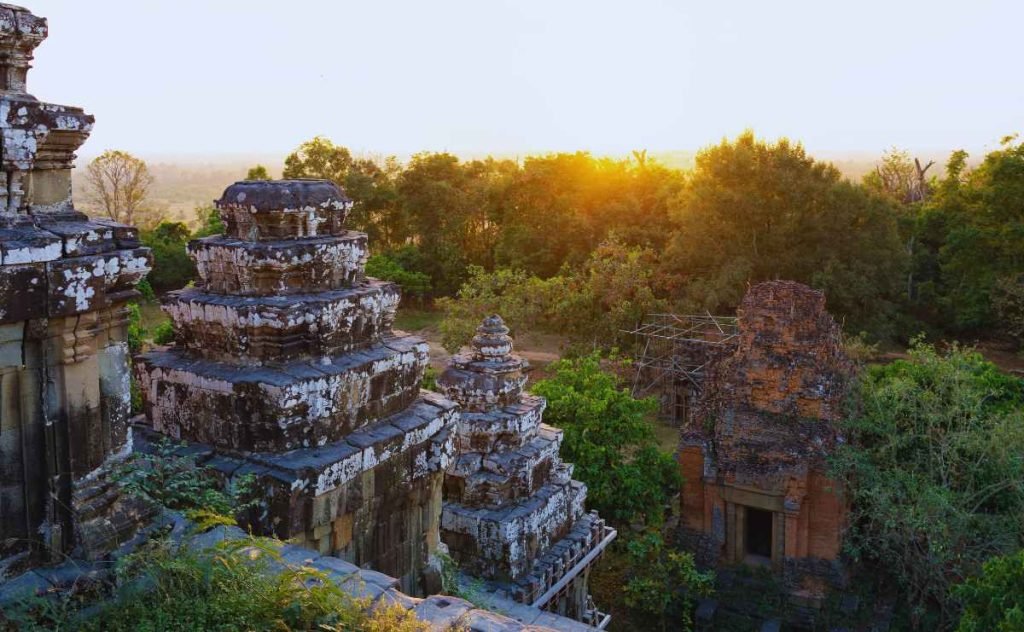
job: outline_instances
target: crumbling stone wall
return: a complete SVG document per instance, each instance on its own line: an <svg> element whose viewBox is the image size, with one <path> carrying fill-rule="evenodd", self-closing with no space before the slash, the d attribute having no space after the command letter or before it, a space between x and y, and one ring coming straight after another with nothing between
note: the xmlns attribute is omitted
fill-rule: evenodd
<svg viewBox="0 0 1024 632"><path fill-rule="evenodd" d="M187 248L201 276L198 286L170 294L163 305L174 326L175 345L141 355L137 365L149 425L159 435L189 441L202 459L231 481L243 475L257 476L261 506L243 518L246 526L400 578L405 591L422 592L424 571L438 544L443 474L453 456L457 405L419 388L428 359L425 341L391 330L400 295L396 284L365 278L366 235L344 228L351 202L335 184L323 180L243 181L228 187L216 205L226 226L226 234L192 241Z"/></svg>
<svg viewBox="0 0 1024 632"><path fill-rule="evenodd" d="M747 293L739 310L739 337L736 349L709 365L701 395L691 411L689 424L683 429L679 460L684 482L681 495L683 536L706 562L739 562L750 559L745 541L748 516L754 511L771 512L771 564L784 573L791 590L817 596L836 576L832 562L839 558L847 508L837 485L827 477L827 457L840 438L835 424L843 413L843 403L855 366L842 349L840 328L826 311L824 294L795 282L777 281L758 284ZM826 577L803 571L818 568L830 569Z"/></svg>
<svg viewBox="0 0 1024 632"><path fill-rule="evenodd" d="M129 442L130 387L126 303L138 296L134 286L150 270L150 252L140 245L136 229L105 220L92 220L73 208L70 175L76 151L88 136L95 119L78 108L41 102L26 92L26 77L35 47L47 37L47 21L20 7L0 3L0 327L0 566L33 552L56 559L68 553L96 558L126 539L147 509L119 495L106 480L105 464L126 450Z"/></svg>
<svg viewBox="0 0 1024 632"><path fill-rule="evenodd" d="M572 465L561 461L559 453L563 432L541 422L546 400L525 394L527 361L513 353L513 342L500 316L485 318L472 341L472 352L456 355L438 381L439 389L463 407L457 430L458 455L449 468L445 479L441 537L464 573L490 581L491 589L526 604L539 603L553 611L579 619L591 615L587 585L590 566L615 534L595 512L585 513L586 486L572 479ZM557 595L542 598L553 590Z"/></svg>

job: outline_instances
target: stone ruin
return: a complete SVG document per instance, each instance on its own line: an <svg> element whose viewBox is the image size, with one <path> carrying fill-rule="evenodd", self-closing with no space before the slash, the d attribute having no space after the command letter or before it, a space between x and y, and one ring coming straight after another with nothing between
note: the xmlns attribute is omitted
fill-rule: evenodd
<svg viewBox="0 0 1024 632"><path fill-rule="evenodd" d="M351 201L328 181L240 182L228 188L217 204L226 232L188 245L202 282L168 296L164 306L173 323L176 343L139 356L135 365L146 412L132 423L127 304L141 295L134 287L150 269L152 258L132 227L87 217L73 208L70 173L77 148L87 139L94 119L77 108L41 103L24 91L32 51L47 35L46 21L21 8L0 3L0 297L0 607L32 595L44 595L110 576L109 559L127 554L162 526L182 545L198 550L226 538L246 537L234 526L191 536L185 518L121 493L108 473L125 456L171 437L177 451L218 472L227 484L249 475L255 480L258 505L241 518L245 529L285 539L280 563L312 565L346 590L411 609L435 629L580 632L591 627L540 608L578 614L586 592L586 569L615 533L581 509L585 490L556 456L561 434L539 423L544 401L521 396L525 363L481 347L495 361L465 365L469 373L504 363L511 370L493 374L497 388L466 389L467 402L492 395L501 400L471 403L465 444L508 467L504 481L466 480L466 502L477 502L482 523L499 514L513 539L492 540L507 559L486 562L524 604L500 601L511 617L484 611L461 599L436 595L422 600L405 595L439 590L434 554L441 547L442 485L455 457L458 405L437 394L419 390L428 355L424 341L392 330L399 294L396 284L365 278L366 236L343 228ZM480 426L488 416L513 423L502 428ZM470 438L491 436L489 447Z"/></svg>
<svg viewBox="0 0 1024 632"><path fill-rule="evenodd" d="M69 554L93 560L128 539L149 508L120 494L107 477L108 465L129 449L130 386L127 303L139 295L134 286L150 269L151 257L133 228L106 220L92 220L74 209L71 191L71 171L76 151L88 137L95 119L79 108L42 102L26 92L26 77L35 48L47 37L47 21L20 7L0 3L0 203L0 575L23 562L60 559Z"/></svg>
<svg viewBox="0 0 1024 632"><path fill-rule="evenodd" d="M558 458L563 432L541 422L546 400L524 393L527 361L513 353L513 342L500 316L486 317L472 341L472 352L455 356L437 382L442 392L462 406L456 434L458 455L445 476L441 537L461 569L469 575L486 580L490 591L520 603L540 607L596 625L605 618L593 607L588 592L589 570L616 534L595 512L585 513L586 485L572 479L572 466Z"/></svg>
<svg viewBox="0 0 1024 632"><path fill-rule="evenodd" d="M137 365L148 420L156 434L194 444L229 481L246 474L257 478L261 504L243 526L400 578L406 592L423 592L423 572L437 547L443 475L454 453L455 404L419 388L428 359L425 341L391 330L400 295L396 284L366 278L367 235L343 228L352 203L334 183L318 180L242 181L227 188L216 204L226 227L225 234L192 241L188 247L201 279L197 286L170 294L163 307L172 320L176 345L140 355Z"/></svg>
<svg viewBox="0 0 1024 632"><path fill-rule="evenodd" d="M843 352L840 329L825 309L825 295L793 281L775 281L758 284L747 293L738 311L739 331L736 345L718 356L708 367L700 398L695 402L683 431L679 456L684 482L681 499L683 537L704 564L745 563L769 565L779 571L790 594L819 602L828 584L841 585L844 576L838 561L847 508L837 484L828 478L826 459L840 439L836 426L855 364Z"/></svg>

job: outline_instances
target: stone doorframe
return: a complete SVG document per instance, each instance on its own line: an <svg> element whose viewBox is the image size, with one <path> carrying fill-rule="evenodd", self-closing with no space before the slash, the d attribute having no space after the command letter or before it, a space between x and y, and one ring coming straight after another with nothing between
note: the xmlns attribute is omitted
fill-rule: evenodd
<svg viewBox="0 0 1024 632"><path fill-rule="evenodd" d="M737 486L721 486L721 496L725 503L725 561L729 563L744 563L746 555L746 517L747 508L763 510L772 512L772 533L771 564L774 569L780 569L785 555L786 533L786 512L784 504L785 498L784 494L772 494L759 490Z"/></svg>

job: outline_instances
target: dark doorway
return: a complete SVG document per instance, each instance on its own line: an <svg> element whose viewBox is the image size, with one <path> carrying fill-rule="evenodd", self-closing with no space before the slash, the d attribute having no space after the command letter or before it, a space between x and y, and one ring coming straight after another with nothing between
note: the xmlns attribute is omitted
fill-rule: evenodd
<svg viewBox="0 0 1024 632"><path fill-rule="evenodd" d="M746 512L746 527L745 532L746 554L768 558L772 556L773 512L747 507Z"/></svg>

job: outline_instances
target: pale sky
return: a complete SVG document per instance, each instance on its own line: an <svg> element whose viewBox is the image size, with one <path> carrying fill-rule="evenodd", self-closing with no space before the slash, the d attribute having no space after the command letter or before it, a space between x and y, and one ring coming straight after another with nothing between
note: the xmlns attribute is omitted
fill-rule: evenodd
<svg viewBox="0 0 1024 632"><path fill-rule="evenodd" d="M146 156L178 154L282 154L317 133L359 151L406 154L422 150L510 153L586 149L599 153L696 149L749 128L764 137L789 136L813 150L878 152L892 146L929 150L992 148L1003 135L1024 130L1024 1L781 0L719 1L410 0L401 2L304 0L22 0L33 12L49 18L50 38L38 48L28 90L43 100L82 106L98 120L82 156L117 147Z"/></svg>

